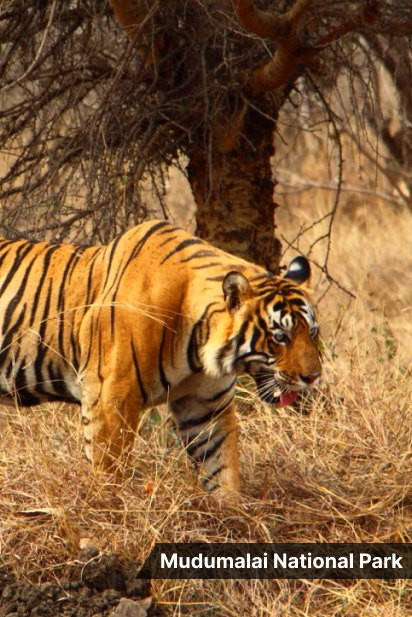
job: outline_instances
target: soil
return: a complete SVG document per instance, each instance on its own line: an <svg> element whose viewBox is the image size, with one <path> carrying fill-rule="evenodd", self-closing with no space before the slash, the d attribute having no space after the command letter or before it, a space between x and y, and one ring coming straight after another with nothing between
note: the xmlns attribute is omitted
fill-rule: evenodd
<svg viewBox="0 0 412 617"><path fill-rule="evenodd" d="M138 568L134 573L129 567L127 573L114 555L100 555L95 547L89 547L81 552L76 564L67 569L61 579L56 581L36 584L16 580L15 575L7 568L0 568L0 617L9 616L17 617L38 616L50 617L57 615L76 617L88 617L92 615L108 615L129 617L159 616L163 614L150 602L150 581L137 579Z"/></svg>

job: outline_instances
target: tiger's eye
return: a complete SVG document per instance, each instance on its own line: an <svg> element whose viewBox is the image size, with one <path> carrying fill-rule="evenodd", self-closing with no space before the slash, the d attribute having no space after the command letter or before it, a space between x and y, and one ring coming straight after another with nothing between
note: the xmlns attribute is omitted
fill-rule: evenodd
<svg viewBox="0 0 412 617"><path fill-rule="evenodd" d="M317 337L316 336L319 334L319 328L316 324L316 326L312 326L309 330L309 334L312 339Z"/></svg>
<svg viewBox="0 0 412 617"><path fill-rule="evenodd" d="M288 336L285 332L279 330L273 333L273 338L275 342L281 344L285 344L289 342L290 340Z"/></svg>

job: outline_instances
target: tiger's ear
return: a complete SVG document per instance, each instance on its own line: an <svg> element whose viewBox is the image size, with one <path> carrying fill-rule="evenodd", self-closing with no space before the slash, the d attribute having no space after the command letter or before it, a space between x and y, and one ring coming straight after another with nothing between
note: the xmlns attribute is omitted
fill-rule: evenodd
<svg viewBox="0 0 412 617"><path fill-rule="evenodd" d="M303 284L310 280L311 274L311 268L309 262L306 258L302 256L298 256L291 261L288 268L287 272L284 274L284 278L288 278L294 281L299 285Z"/></svg>
<svg viewBox="0 0 412 617"><path fill-rule="evenodd" d="M246 277L238 271L230 271L225 277L223 283L223 292L227 307L230 312L235 312L241 305L244 301L252 297L253 293L252 289Z"/></svg>

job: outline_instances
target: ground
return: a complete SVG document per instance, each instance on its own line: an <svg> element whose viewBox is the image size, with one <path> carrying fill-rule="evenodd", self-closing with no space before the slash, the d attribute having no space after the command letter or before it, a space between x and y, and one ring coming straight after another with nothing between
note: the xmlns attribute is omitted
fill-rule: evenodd
<svg viewBox="0 0 412 617"><path fill-rule="evenodd" d="M46 616L63 615L73 617L87 617L91 615L119 615L141 617L148 615L160 615L161 613L153 608L147 612L151 605L150 592L150 581L136 579L137 571L126 571L114 555L100 555L98 550L90 547L80 552L77 563L69 567L62 567L62 572L56 575L56 581L35 584L25 581L17 581L14 573L7 567L0 568L0 616L13 615L21 617L39 615Z"/></svg>

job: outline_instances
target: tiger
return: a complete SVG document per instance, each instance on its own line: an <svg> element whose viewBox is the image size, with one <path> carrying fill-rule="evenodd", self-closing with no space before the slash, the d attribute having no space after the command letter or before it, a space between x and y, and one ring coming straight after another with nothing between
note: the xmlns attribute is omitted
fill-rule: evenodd
<svg viewBox="0 0 412 617"><path fill-rule="evenodd" d="M291 405L299 395L320 382L322 369L319 348L319 328L307 287L312 272L308 260L300 255L293 259L283 277L219 249L165 220L150 220L123 232L107 245L88 246L0 238L0 404L26 407L54 400L80 405L86 455L96 470L113 471L132 448L142 411L167 403L184 448L197 471L200 485L204 490L240 493L240 479L237 422L234 400L238 375L249 374L255 381L259 398L273 406Z"/></svg>

